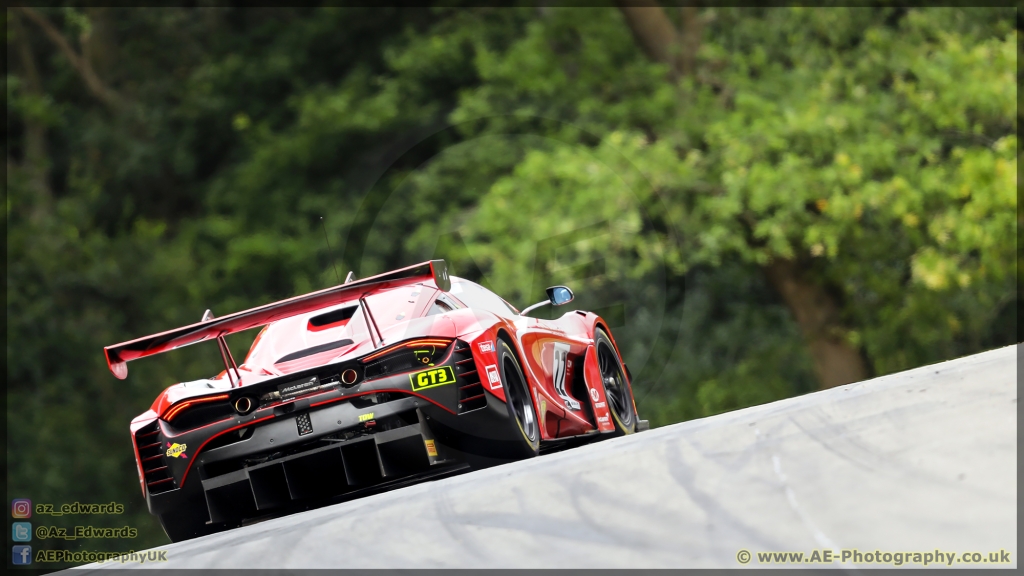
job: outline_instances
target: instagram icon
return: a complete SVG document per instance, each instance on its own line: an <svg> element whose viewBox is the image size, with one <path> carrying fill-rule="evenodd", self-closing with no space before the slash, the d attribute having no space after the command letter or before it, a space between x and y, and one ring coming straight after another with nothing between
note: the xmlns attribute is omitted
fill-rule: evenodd
<svg viewBox="0 0 1024 576"><path fill-rule="evenodd" d="M12 517L17 518L30 518L32 514L32 504L30 499L14 499L12 502Z"/></svg>

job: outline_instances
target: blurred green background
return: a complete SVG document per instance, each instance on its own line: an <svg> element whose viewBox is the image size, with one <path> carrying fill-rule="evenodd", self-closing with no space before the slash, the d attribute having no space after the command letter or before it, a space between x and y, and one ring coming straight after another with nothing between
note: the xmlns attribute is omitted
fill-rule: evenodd
<svg viewBox="0 0 1024 576"><path fill-rule="evenodd" d="M163 387L220 371L214 346L197 346L132 364L126 382L107 371L102 346L198 321L207 307L219 315L332 285L350 269L361 277L435 257L447 258L453 274L482 282L521 308L539 299L544 286L563 281L577 290L579 305L607 315L634 375L640 414L659 427L1018 342L1017 80L1020 20L1014 8L640 8L610 4L603 8L47 8L7 9L7 495L52 503L119 501L128 507L125 516L83 518L73 523L139 528L134 541L34 542L45 549L136 550L167 542L141 497L127 425ZM243 356L254 333L231 339L235 357Z"/></svg>

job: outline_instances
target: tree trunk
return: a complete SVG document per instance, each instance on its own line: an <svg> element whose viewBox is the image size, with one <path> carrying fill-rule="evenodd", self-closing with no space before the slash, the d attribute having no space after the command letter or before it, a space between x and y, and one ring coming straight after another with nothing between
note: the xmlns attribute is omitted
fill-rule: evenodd
<svg viewBox="0 0 1024 576"><path fill-rule="evenodd" d="M809 348L821 389L829 388L866 379L870 374L861 352L849 342L846 336L848 332L840 321L840 307L834 298L822 287L804 277L799 266L791 260L776 259L763 269L769 282L779 294L792 313Z"/></svg>
<svg viewBox="0 0 1024 576"><path fill-rule="evenodd" d="M90 34L84 35L80 38L82 58L88 61L97 77L108 82L116 70L117 62L117 39L115 35L115 28L114 15L109 7L86 7L85 11L91 26Z"/></svg>
<svg viewBox="0 0 1024 576"><path fill-rule="evenodd" d="M776 260L763 269L768 281L780 295L795 319L807 343L821 388L828 388L865 379L869 374L868 365L858 349L847 340L848 330L841 324L839 304L824 288L808 280L798 264L790 260ZM662 8L639 0L619 0L618 4L626 22L640 46L650 59L671 65L674 79L681 75L694 73L696 54L700 44L701 25L697 9L693 6L681 8L683 34L679 33Z"/></svg>
<svg viewBox="0 0 1024 576"><path fill-rule="evenodd" d="M680 8L681 17L683 28L679 58L680 71L684 76L693 74L696 69L696 58L700 45L702 30L702 25L697 6L692 4Z"/></svg>
<svg viewBox="0 0 1024 576"><path fill-rule="evenodd" d="M123 103L121 96L114 90L105 84L96 73L89 58L85 58L76 52L66 37L41 13L29 7L20 7L20 11L40 28L51 42L61 51L71 66L78 73L86 87L92 95L114 110L119 109Z"/></svg>
<svg viewBox="0 0 1024 576"><path fill-rule="evenodd" d="M642 0L618 0L618 4L626 22L640 46L651 60L669 65L673 80L693 72L696 53L699 48L701 28L696 7L691 6L682 8L684 34L679 34L674 25L661 7Z"/></svg>

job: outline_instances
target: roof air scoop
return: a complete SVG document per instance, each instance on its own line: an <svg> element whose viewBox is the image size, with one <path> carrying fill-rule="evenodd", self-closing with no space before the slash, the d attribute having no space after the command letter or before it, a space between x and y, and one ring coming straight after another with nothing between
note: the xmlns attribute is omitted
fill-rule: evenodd
<svg viewBox="0 0 1024 576"><path fill-rule="evenodd" d="M308 321L306 330L315 332L347 325L349 321L353 316L358 307L356 306L350 306L311 317Z"/></svg>

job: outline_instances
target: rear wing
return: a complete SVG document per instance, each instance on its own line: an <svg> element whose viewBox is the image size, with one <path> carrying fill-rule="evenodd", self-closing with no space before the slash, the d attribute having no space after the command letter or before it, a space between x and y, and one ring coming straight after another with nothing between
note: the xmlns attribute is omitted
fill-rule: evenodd
<svg viewBox="0 0 1024 576"><path fill-rule="evenodd" d="M110 346L104 348L109 369L119 380L127 377L127 362L133 360L165 352L202 341L221 338L227 335L265 325L275 321L313 311L360 297L369 291L417 283L432 280L439 290L450 291L450 280L445 260L431 260L419 264L273 303L216 318L205 319L198 323Z"/></svg>

